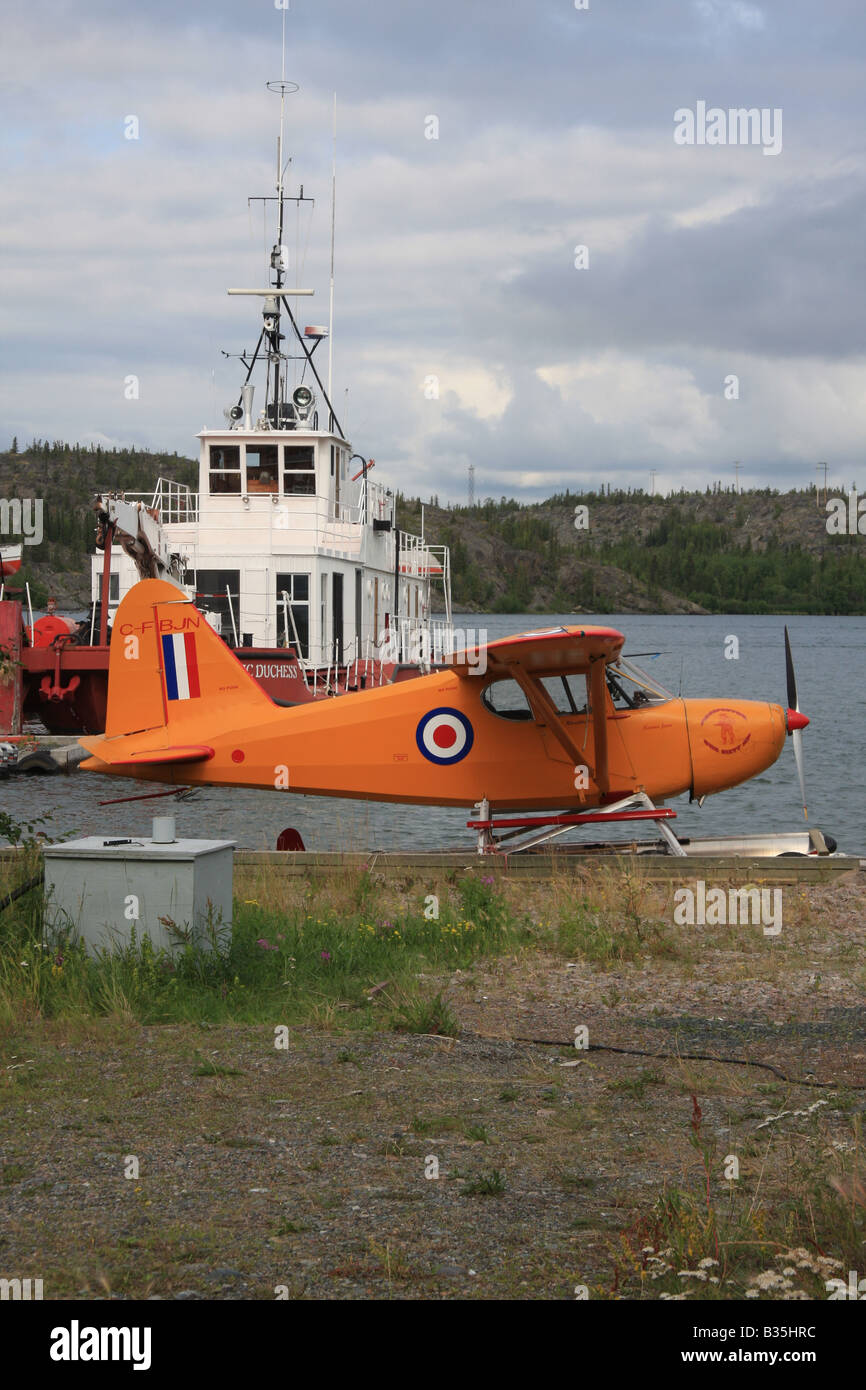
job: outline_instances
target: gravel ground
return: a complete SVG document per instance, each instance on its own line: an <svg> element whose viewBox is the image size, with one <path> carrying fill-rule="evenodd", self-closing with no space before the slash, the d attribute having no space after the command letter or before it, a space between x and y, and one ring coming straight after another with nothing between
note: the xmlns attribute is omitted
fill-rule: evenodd
<svg viewBox="0 0 866 1390"><path fill-rule="evenodd" d="M453 975L445 984L462 1031L459 1038L291 1029L287 1050L275 1049L273 1029L251 1026L150 1028L107 1021L34 1025L3 1035L0 1065L0 1276L43 1278L45 1297L204 1299L549 1298L573 1297L575 1284L609 1297L622 1234L671 1183L700 1191L704 1172L690 1140L691 1094L699 1096L707 1134L741 1157L741 1181L782 1197L792 1148L844 1155L851 1147L851 1120L866 1109L866 1012L863 1001L866 916L861 876L811 892L783 945L710 933L682 956L603 968L532 950ZM689 1052L768 1063L794 1082L755 1066L687 1058ZM589 1029L590 1052L567 1046L581 1024ZM609 1046L651 1053L653 1058L603 1050ZM783 1110L808 1112L772 1121ZM562 1040L560 1046L517 1039Z"/></svg>

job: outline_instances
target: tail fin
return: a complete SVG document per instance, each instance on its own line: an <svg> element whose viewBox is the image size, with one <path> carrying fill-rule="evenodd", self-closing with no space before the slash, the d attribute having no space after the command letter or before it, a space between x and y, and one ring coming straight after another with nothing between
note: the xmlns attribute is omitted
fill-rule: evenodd
<svg viewBox="0 0 866 1390"><path fill-rule="evenodd" d="M209 728L231 728L238 715L245 720L273 709L273 704L182 591L164 580L144 580L135 585L119 606L113 625L110 651L107 716L104 739L81 740L86 748L105 762L125 762L134 754L136 761L193 761L211 754L201 741ZM148 759L149 751L162 756ZM135 735L134 749L128 740Z"/></svg>

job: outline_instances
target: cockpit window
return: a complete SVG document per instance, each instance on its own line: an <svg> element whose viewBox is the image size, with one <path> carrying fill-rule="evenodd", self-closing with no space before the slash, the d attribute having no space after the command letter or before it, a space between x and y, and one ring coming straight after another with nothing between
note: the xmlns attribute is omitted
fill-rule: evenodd
<svg viewBox="0 0 866 1390"><path fill-rule="evenodd" d="M630 661L621 660L606 667L607 685L615 708L623 710L661 704L674 698L673 694ZM567 675L544 676L540 682L560 716L585 716L590 707L588 675L571 673ZM532 720L534 716L524 691L514 679L504 678L490 682L482 692L482 701L488 710L504 718L515 720Z"/></svg>
<svg viewBox="0 0 866 1390"><path fill-rule="evenodd" d="M534 717L526 696L517 682L512 679L501 679L488 684L482 695L483 702L490 711L505 718L526 720ZM568 675L543 677L541 683L559 714L566 716L585 714L587 706L587 686L585 676Z"/></svg>
<svg viewBox="0 0 866 1390"><path fill-rule="evenodd" d="M635 709L650 705L658 705L675 698L673 694L631 661L621 658L618 662L609 664L606 670L607 683L614 706L618 709Z"/></svg>
<svg viewBox="0 0 866 1390"><path fill-rule="evenodd" d="M587 683L586 676L571 674L543 677L541 683L550 697L558 713L565 715L585 714L587 707Z"/></svg>
<svg viewBox="0 0 866 1390"><path fill-rule="evenodd" d="M533 717L525 693L514 679L500 679L486 686L482 694L482 702L493 713L505 718L516 720L529 720Z"/></svg>

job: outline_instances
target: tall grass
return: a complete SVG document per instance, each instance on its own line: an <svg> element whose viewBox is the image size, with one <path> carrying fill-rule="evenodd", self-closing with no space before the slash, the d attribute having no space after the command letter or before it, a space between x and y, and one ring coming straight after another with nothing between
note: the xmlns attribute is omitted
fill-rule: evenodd
<svg viewBox="0 0 866 1390"><path fill-rule="evenodd" d="M700 1155L703 1170L698 1191L666 1183L651 1212L640 1215L621 1235L619 1249L614 1251L613 1295L687 1298L694 1299L742 1298L775 1299L827 1298L832 1280L846 1282L851 1269L863 1276L866 1241L866 1191L860 1115L846 1116L844 1138L819 1123L818 1134L771 1137L757 1180L722 1182L723 1160L717 1140L704 1132L700 1104L693 1094L690 1143ZM762 1188L760 1178L772 1145L780 1149L781 1177Z"/></svg>
<svg viewBox="0 0 866 1390"><path fill-rule="evenodd" d="M31 1019L114 1015L149 1023L196 1020L288 1023L333 1018L339 1010L348 1026L385 1025L416 1031L453 1030L454 1021L436 989L426 1005L423 977L469 966L476 959L519 947L533 932L527 918L511 909L491 884L469 876L439 889L439 916L431 916L430 894L417 890L395 903L363 872L335 885L295 882L281 903L248 896L236 899L230 944L220 921L211 923L203 941L179 940L175 950L157 949L145 934L90 958L71 924L43 931L41 894L35 890L4 913L0 938L0 1022L9 1024Z"/></svg>

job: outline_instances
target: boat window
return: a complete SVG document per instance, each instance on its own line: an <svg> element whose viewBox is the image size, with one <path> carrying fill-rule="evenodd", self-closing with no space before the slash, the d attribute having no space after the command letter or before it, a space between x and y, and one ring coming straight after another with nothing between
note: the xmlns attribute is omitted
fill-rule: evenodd
<svg viewBox="0 0 866 1390"><path fill-rule="evenodd" d="M516 720L531 720L533 717L525 693L514 679L500 679L486 686L482 694L482 702L493 713L505 718Z"/></svg>
<svg viewBox="0 0 866 1390"><path fill-rule="evenodd" d="M278 646L300 648L298 654L305 659L309 657L309 575L305 573L277 573L276 579Z"/></svg>
<svg viewBox="0 0 866 1390"><path fill-rule="evenodd" d="M212 627L229 643L233 642L236 627L240 637L240 571L235 569L204 570L199 568L196 573L195 605L208 616Z"/></svg>
<svg viewBox="0 0 866 1390"><path fill-rule="evenodd" d="M550 676L542 678L541 683L552 701L558 713L565 715L582 714L586 712L588 698L586 676L571 674L560 676Z"/></svg>
<svg viewBox="0 0 866 1390"><path fill-rule="evenodd" d="M247 475L246 492L251 493L276 493L278 489L278 449L276 445L248 445L246 447L246 469Z"/></svg>
<svg viewBox="0 0 866 1390"><path fill-rule="evenodd" d="M211 495L226 494L240 494L242 490L242 478L239 446L210 446L210 462L209 483Z"/></svg>
<svg viewBox="0 0 866 1390"><path fill-rule="evenodd" d="M284 477L283 490L285 495L315 495L315 463L313 446L293 446L285 445L284 450Z"/></svg>

